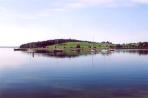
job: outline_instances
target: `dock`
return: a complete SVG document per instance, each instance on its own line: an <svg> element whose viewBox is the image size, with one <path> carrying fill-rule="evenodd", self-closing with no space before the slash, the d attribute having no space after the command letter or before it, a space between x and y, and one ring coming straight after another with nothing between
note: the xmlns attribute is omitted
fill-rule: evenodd
<svg viewBox="0 0 148 98"><path fill-rule="evenodd" d="M14 51L27 51L27 49L25 48L15 48Z"/></svg>

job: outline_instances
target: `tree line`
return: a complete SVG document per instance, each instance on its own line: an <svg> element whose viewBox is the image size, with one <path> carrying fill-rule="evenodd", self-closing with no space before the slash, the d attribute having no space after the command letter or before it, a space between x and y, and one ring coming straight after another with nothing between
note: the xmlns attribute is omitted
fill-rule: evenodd
<svg viewBox="0 0 148 98"><path fill-rule="evenodd" d="M83 41L72 39L56 39L54 40L50 40L37 42L33 42L21 45L20 48L45 48L50 45L61 44L67 42L81 42Z"/></svg>
<svg viewBox="0 0 148 98"><path fill-rule="evenodd" d="M110 48L123 49L148 49L148 42L137 42L139 43L134 43L120 44L115 44L110 46Z"/></svg>
<svg viewBox="0 0 148 98"><path fill-rule="evenodd" d="M89 41L85 41L73 39L55 39L53 40L41 41L37 42L33 42L21 45L20 48L46 48L48 46L57 44L61 44L67 42L86 42L93 43ZM142 42L134 43L120 44L114 44L108 41L107 42L103 42L99 43L101 44L107 47L107 48L116 49L148 49L148 42ZM80 47L79 45L78 47Z"/></svg>

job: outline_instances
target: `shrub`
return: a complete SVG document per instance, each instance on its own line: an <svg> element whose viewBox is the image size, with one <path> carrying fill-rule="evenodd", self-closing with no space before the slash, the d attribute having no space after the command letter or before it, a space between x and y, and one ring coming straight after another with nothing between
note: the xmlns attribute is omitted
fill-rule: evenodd
<svg viewBox="0 0 148 98"><path fill-rule="evenodd" d="M81 44L77 44L76 48L81 48L80 45Z"/></svg>

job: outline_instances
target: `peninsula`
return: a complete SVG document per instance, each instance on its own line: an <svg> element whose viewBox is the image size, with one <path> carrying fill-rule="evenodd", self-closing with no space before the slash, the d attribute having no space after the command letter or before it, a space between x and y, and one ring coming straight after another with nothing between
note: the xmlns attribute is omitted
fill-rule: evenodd
<svg viewBox="0 0 148 98"><path fill-rule="evenodd" d="M25 44L22 44L19 49L15 49L18 50L22 50L33 49L37 51L43 51L41 50L52 51L59 51L57 52L68 50L75 51L79 51L81 50L86 51L90 51L95 50L95 51L103 49L112 49L110 50L115 49L148 49L148 42L141 42L135 43L119 44L115 44L111 42L107 41L108 42L99 42L85 41L73 39L55 39L53 40L41 41L37 42L33 42Z"/></svg>

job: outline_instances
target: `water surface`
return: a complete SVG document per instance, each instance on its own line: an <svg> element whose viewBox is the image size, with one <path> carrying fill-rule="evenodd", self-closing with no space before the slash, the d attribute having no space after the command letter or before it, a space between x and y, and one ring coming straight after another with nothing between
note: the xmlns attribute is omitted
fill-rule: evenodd
<svg viewBox="0 0 148 98"><path fill-rule="evenodd" d="M110 52L94 54L84 55L80 55L72 57L62 56L52 56L47 53L34 53L16 52L12 50L14 49L8 48L1 48L0 51L0 98L148 98L148 50L118 50Z"/></svg>

